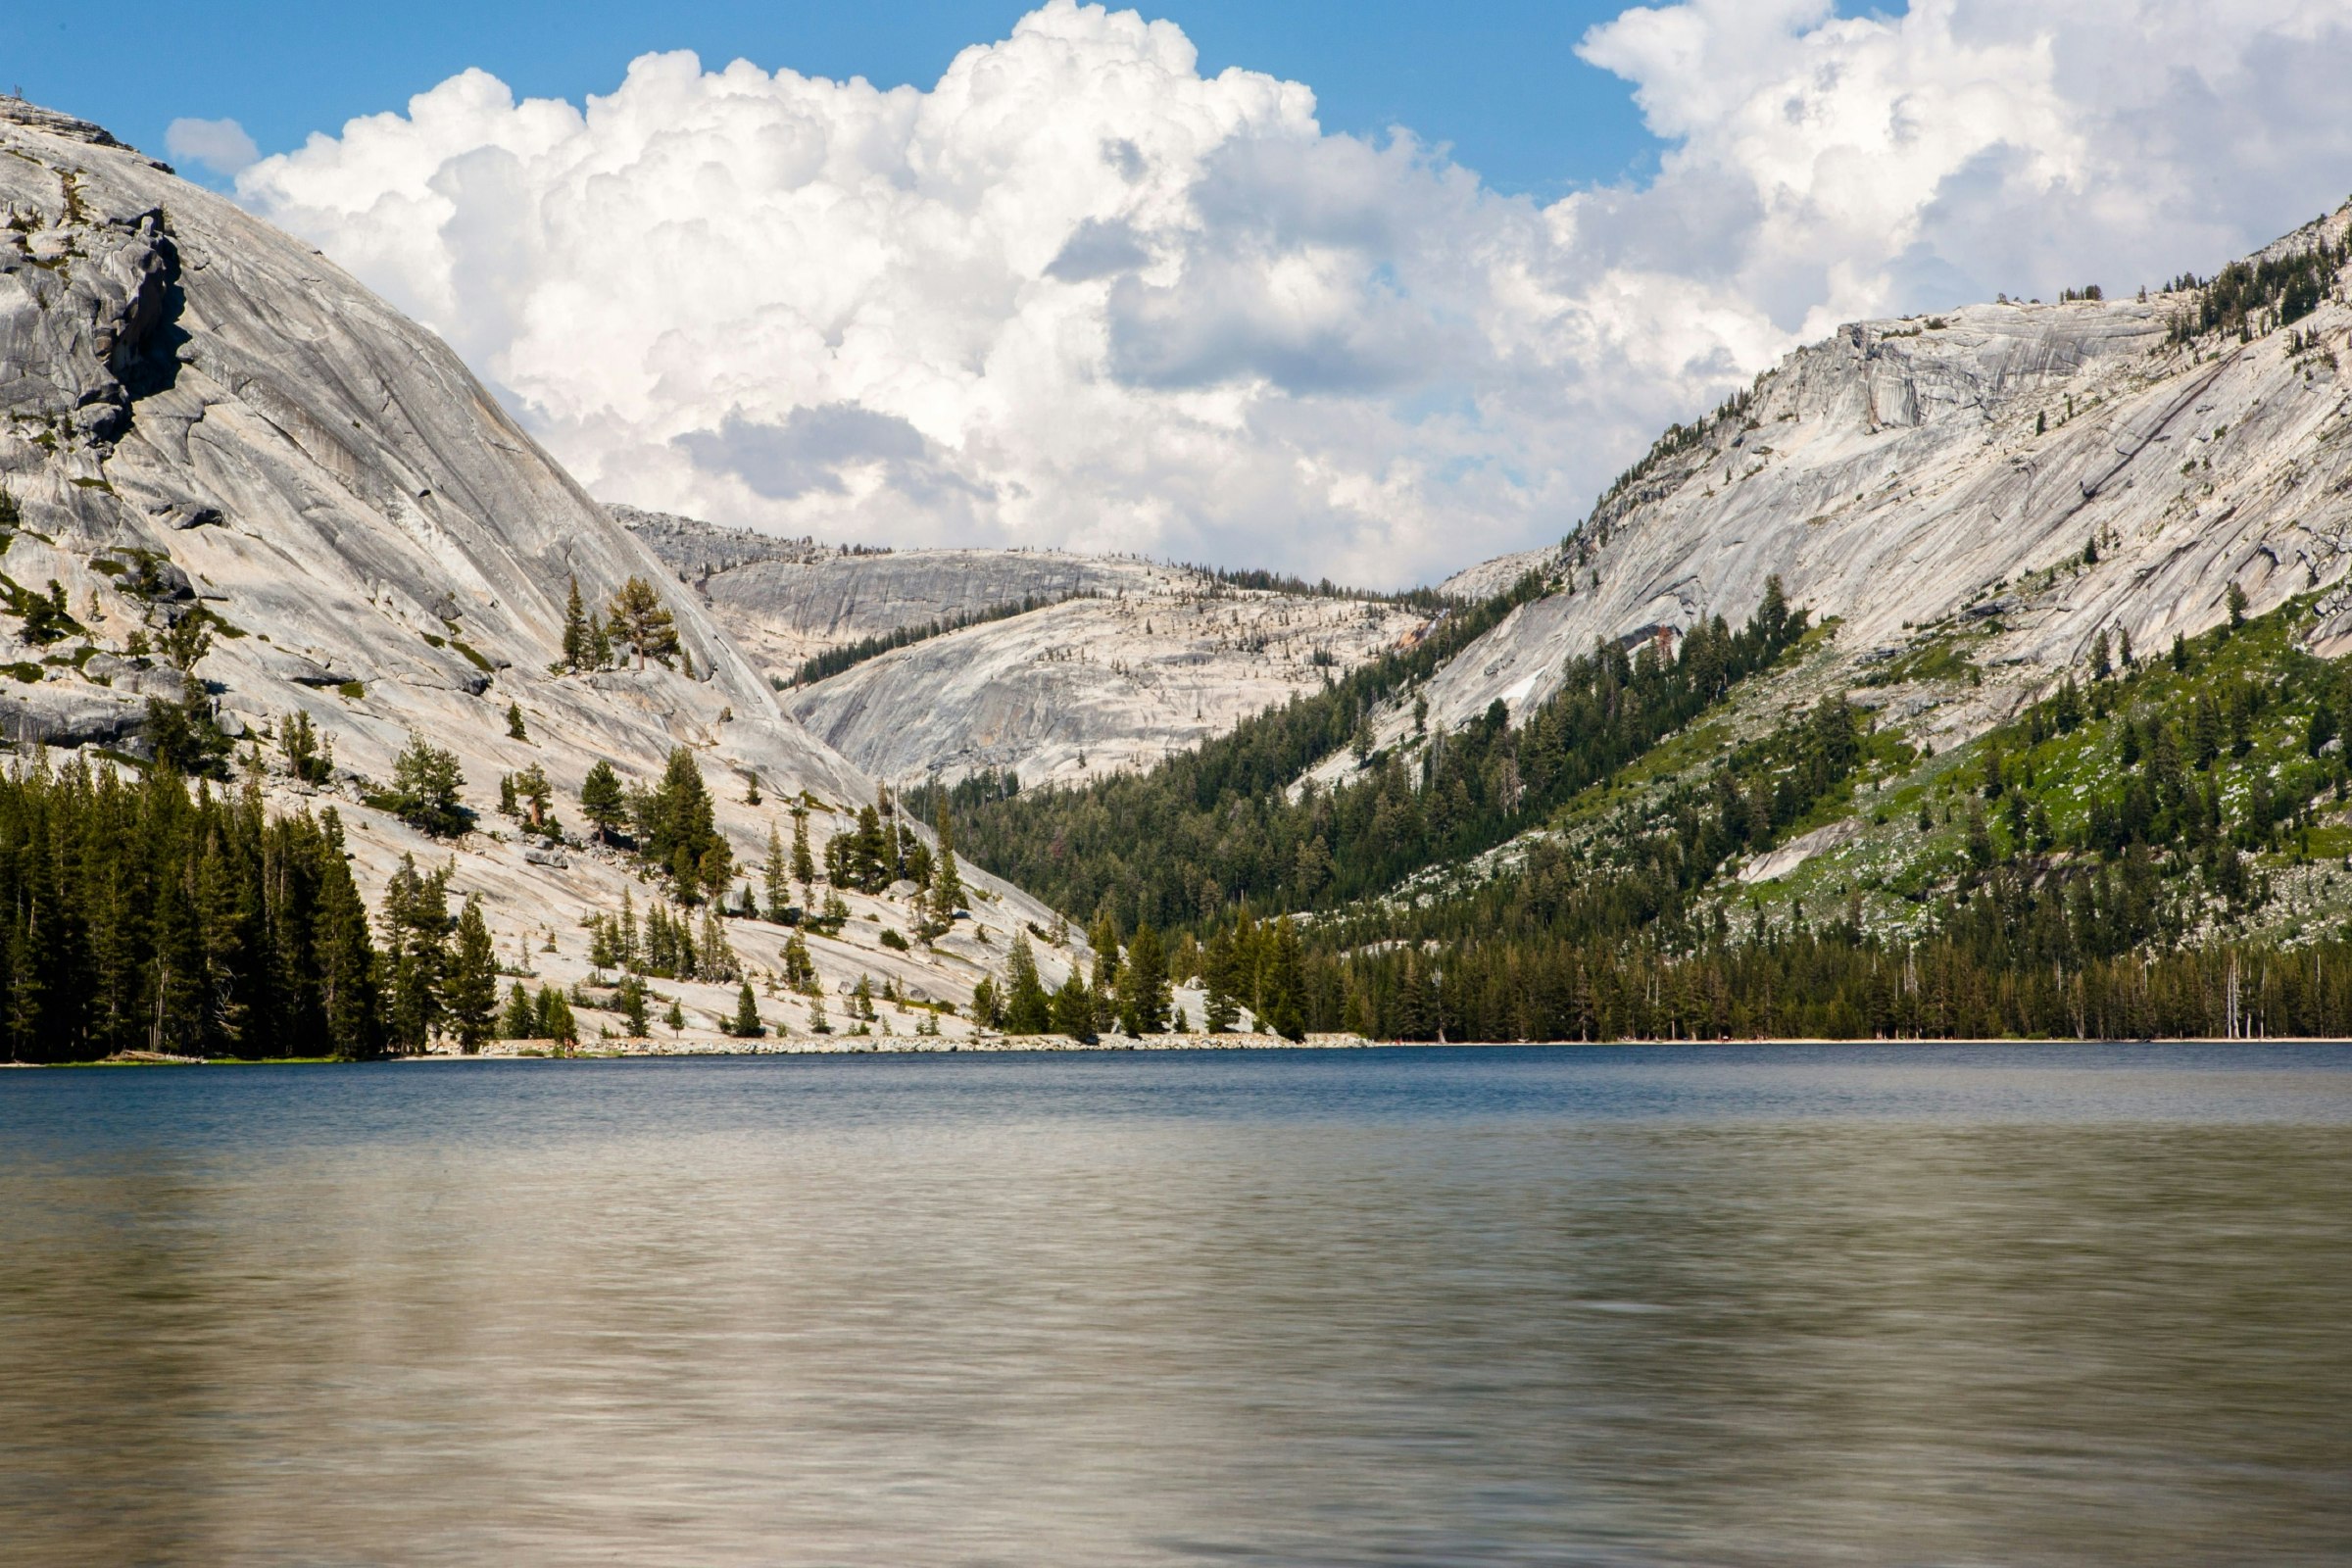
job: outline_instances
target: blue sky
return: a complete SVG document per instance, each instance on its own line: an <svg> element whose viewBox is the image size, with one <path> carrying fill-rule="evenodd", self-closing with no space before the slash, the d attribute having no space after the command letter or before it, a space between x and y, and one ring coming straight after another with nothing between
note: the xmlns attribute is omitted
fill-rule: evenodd
<svg viewBox="0 0 2352 1568"><path fill-rule="evenodd" d="M26 97L93 120L159 155L173 118L237 119L267 155L361 115L401 108L411 96L470 66L488 70L523 95L569 97L612 90L629 59L651 50L693 48L710 69L742 56L767 69L929 87L961 47L1002 38L1029 6L1018 0L899 0L861 5L772 0L576 0L569 4L470 4L426 0L380 6L232 0L200 5L132 3L61 8L14 19L0 41L0 87L21 84ZM1326 130L1375 133L1396 123L1443 143L1496 189L1544 195L1645 172L1655 156L1625 82L1577 59L1573 47L1588 28L1626 8L1603 0L1488 0L1470 7L1329 0L1171 0L1143 10L1179 23L1200 49L1204 74L1236 64L1312 85Z"/></svg>

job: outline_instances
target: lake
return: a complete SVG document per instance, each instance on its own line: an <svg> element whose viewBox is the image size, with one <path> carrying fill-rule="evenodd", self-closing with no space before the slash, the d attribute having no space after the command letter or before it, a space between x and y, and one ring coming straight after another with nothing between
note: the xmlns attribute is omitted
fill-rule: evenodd
<svg viewBox="0 0 2352 1568"><path fill-rule="evenodd" d="M2352 1046L2057 1046L1488 1049L396 1064L0 1072L0 1559L12 1562L1038 1564L2179 1563L2352 1561Z"/></svg>

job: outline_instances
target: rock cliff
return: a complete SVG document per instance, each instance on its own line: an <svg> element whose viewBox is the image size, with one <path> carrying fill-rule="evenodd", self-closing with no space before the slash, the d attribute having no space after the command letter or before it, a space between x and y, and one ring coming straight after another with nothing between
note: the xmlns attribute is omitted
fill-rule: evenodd
<svg viewBox="0 0 2352 1568"><path fill-rule="evenodd" d="M1030 602L1039 607L900 648L783 696L788 710L858 764L896 784L1009 768L1030 784L1149 765L1388 649L1427 619L1426 612L1384 601L1238 586L1208 572L1138 560L1040 551L936 550L850 553L617 506L612 509L777 680L789 683L808 657L902 629L957 623Z"/></svg>
<svg viewBox="0 0 2352 1568"><path fill-rule="evenodd" d="M1936 317L1856 323L1788 357L1714 416L1669 433L1564 547L1472 567L1447 586L1491 592L1530 567L1557 576L1561 590L1524 607L1430 683L1433 722L1463 723L1498 698L1516 710L1554 690L1561 662L1594 644L1716 614L1743 618L1778 572L1791 601L1842 620L1838 646L1857 666L1961 631L1982 686L1944 702L1922 731L1942 741L1973 731L2083 661L2102 630L2147 653L2220 620L2232 583L2258 612L2290 595L2339 583L2352 560L2352 405L2340 364L2352 318L2339 275L2313 313L2286 328L2178 339L2173 323L2196 302L2186 291L2121 300L1978 305ZM2342 211L2281 239L2266 257L2343 246L2352 215ZM2338 595L2312 640L2323 653L2352 647L2352 603Z"/></svg>
<svg viewBox="0 0 2352 1568"><path fill-rule="evenodd" d="M878 775L906 782L935 774L952 779L982 769L1011 769L1028 785L1140 768L1231 728L1247 715L1319 688L1327 679L1390 649L1428 616L1398 604L1235 589L1176 568L1151 567L1110 596L1083 598L899 649L787 696L788 708L813 731Z"/></svg>
<svg viewBox="0 0 2352 1568"><path fill-rule="evenodd" d="M169 626L202 614L215 630L196 673L230 734L254 736L301 711L331 741L354 850L369 896L405 850L459 858L458 888L482 891L506 946L558 931L617 901L630 869L607 852L575 848L564 866L536 864L486 830L452 846L429 843L354 804L366 780L382 780L413 734L457 754L483 827L494 830L498 776L538 765L568 802L598 758L645 782L679 744L698 756L740 861L758 858L781 796L799 792L847 810L873 797L872 779L782 711L766 678L692 592L665 591L692 672L657 666L554 675L568 583L596 604L631 575L673 584L664 564L587 496L499 407L450 351L317 253L85 123L12 100L0 100L0 482L19 518L0 546L0 720L16 741L139 750L149 697L177 697L181 682L148 652ZM972 939L966 956L857 956L939 996L967 991L992 950ZM1007 932L1050 915L1012 890L977 877L999 957ZM265 788L287 803L304 792L273 770ZM522 715L528 740L509 734L510 704ZM848 818L818 811L817 837ZM768 804L746 804L756 778Z"/></svg>

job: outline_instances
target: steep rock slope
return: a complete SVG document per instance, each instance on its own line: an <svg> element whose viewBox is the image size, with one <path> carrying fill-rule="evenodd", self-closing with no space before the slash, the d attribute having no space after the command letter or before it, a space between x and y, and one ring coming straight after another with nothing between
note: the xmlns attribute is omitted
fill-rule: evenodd
<svg viewBox="0 0 2352 1568"><path fill-rule="evenodd" d="M807 658L903 628L966 619L1026 602L1050 603L1079 596L1152 592L1168 572L1141 562L1078 556L1049 551L946 550L831 552L791 541L770 542L771 555L711 566L746 548L735 541L760 537L703 524L698 535L648 524L657 514L619 510L635 531L676 564L680 577L696 589L710 611L771 674L789 680Z"/></svg>
<svg viewBox="0 0 2352 1568"><path fill-rule="evenodd" d="M432 859L450 852L354 805L362 780L386 778L398 752L417 733L458 755L486 830L500 774L540 765L567 801L599 757L643 782L678 744L698 754L740 861L757 858L786 791L851 809L874 794L871 779L782 712L766 680L691 593L667 593L693 675L655 667L553 676L569 580L595 603L631 575L669 580L655 555L612 519L503 413L449 350L313 251L82 122L0 99L0 483L22 514L0 557L11 599L0 620L0 720L17 740L136 748L149 696L177 697L180 681L137 650L197 610L219 621L212 651L196 668L230 733L249 733L301 710L332 741L362 881L371 895L405 849ZM610 853L575 849L566 867L526 863L517 846L481 831L457 844L458 888L482 890L506 938L538 937L617 903L629 870ZM984 878L983 921L1005 933L1047 911ZM53 582L82 632L37 641L25 614ZM954 997L993 955L975 941L967 958L939 958L931 991ZM816 837L850 820L839 810L816 812ZM509 704L522 712L530 739L509 736ZM745 804L754 777L771 793L764 809ZM275 774L267 787L283 801L304 792Z"/></svg>
<svg viewBox="0 0 2352 1568"><path fill-rule="evenodd" d="M851 553L618 506L611 509L777 680L789 682L808 657L903 629L951 624L1028 602L1041 606L880 655L783 698L789 711L862 767L896 783L1009 767L1030 784L1148 765L1387 650L1427 622L1426 611L1386 602L1235 586L1206 572L1127 558L1086 557L1052 551L931 550Z"/></svg>
<svg viewBox="0 0 2352 1568"><path fill-rule="evenodd" d="M1857 664L1967 627L1979 695L1943 702L1924 733L1970 734L2084 659L2102 629L2147 652L2220 620L2233 583L2256 610L2343 577L2352 506L2352 405L2338 361L2352 320L2340 277L2313 314L2285 330L2175 342L2172 326L2193 298L1980 305L1934 318L1856 323L1790 356L1718 415L1664 438L1565 548L1472 568L1456 584L1491 588L1531 565L1560 573L1564 590L1526 606L1429 684L1433 723L1460 724L1499 698L1516 712L1555 689L1562 661L1592 646L1719 613L1736 622L1759 603L1769 574L1780 573L1791 601L1843 620L1838 647ZM2343 211L2284 237L2265 257L2342 245L2352 217ZM2352 642L2352 616L2336 604L2312 640L2325 653ZM1392 711L1383 733L1398 735L1409 721Z"/></svg>
<svg viewBox="0 0 2352 1568"><path fill-rule="evenodd" d="M861 765L892 781L961 777L981 769L1011 769L1028 785L1145 767L1376 656L1426 622L1427 612L1402 605L1232 588L1196 571L1113 562L1132 570L1111 596L1080 598L898 649L788 696L787 708L814 732Z"/></svg>

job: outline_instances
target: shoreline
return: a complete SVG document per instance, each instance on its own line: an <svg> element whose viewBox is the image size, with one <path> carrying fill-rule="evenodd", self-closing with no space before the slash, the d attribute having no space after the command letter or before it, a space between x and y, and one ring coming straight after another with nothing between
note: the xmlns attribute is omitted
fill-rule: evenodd
<svg viewBox="0 0 2352 1568"><path fill-rule="evenodd" d="M1418 1050L1586 1050L1622 1048L1880 1047L1932 1048L1972 1047L2313 1046L2352 1044L2340 1037L2168 1037L2139 1039L2006 1038L1844 1039L1783 1037L1725 1040L1624 1039L1604 1041L1421 1041L1376 1040L1350 1035L1315 1035L1295 1043L1274 1036L1233 1035L1170 1035L1145 1040L1114 1037L1088 1044L1053 1036L971 1039L891 1036L749 1042L724 1038L598 1041L565 1053L551 1049L553 1042L495 1042L471 1056L450 1049L350 1063L330 1057L203 1058L149 1052L62 1063L0 1061L0 1068L89 1068L276 1065L354 1065L514 1060L572 1061L805 1056L1160 1053L1177 1052L1315 1052Z"/></svg>

